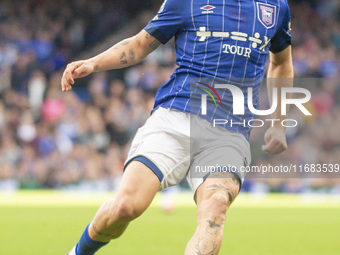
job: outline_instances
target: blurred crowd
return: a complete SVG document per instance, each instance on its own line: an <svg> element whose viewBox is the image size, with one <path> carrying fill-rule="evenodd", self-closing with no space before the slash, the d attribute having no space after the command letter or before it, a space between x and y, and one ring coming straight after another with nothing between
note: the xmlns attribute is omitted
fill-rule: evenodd
<svg viewBox="0 0 340 255"><path fill-rule="evenodd" d="M32 189L43 188L101 190L117 189L131 140L139 127L144 123L152 108L155 91L167 80L175 68L171 42L155 51L142 64L122 70L97 73L79 81L71 93L60 93L60 80L64 66L72 60L90 56L118 41L122 35L131 36L143 27L161 5L160 1L129 1L79 0L72 1L16 0L1 0L0 5L0 190ZM336 0L319 1L290 1L293 20L292 31L294 42L293 55L296 76L315 78L308 88L312 93L312 99L308 107L314 116L307 118L302 117L295 108L290 114L300 120L298 127L287 130L289 150L279 156L269 157L261 153L264 129L255 129L252 136L253 164L318 163L340 163L340 83L339 79L340 59L340 2ZM339 192L340 179L264 178L254 176L245 183L245 190L301 192L307 189ZM267 93L263 90L261 97L265 98Z"/></svg>

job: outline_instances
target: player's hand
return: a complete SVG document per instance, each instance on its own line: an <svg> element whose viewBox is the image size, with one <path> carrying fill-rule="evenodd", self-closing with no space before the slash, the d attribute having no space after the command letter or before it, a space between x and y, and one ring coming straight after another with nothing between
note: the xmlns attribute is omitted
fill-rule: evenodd
<svg viewBox="0 0 340 255"><path fill-rule="evenodd" d="M92 62L84 60L80 60L82 61L71 62L73 63L68 64L64 72L61 81L62 92L68 91L72 89L72 85L75 83L75 79L84 77L89 75L90 74L94 71L94 65Z"/></svg>
<svg viewBox="0 0 340 255"><path fill-rule="evenodd" d="M267 153L270 154L278 154L286 150L287 148L287 143L285 133L285 129L282 127L270 127L266 132L264 137L265 143L266 144L262 146L262 150Z"/></svg>

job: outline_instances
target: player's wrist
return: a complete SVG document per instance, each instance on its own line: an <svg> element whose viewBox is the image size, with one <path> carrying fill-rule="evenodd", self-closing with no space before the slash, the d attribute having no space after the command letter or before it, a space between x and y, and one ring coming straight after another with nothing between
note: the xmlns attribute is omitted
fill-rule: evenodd
<svg viewBox="0 0 340 255"><path fill-rule="evenodd" d="M86 63L86 65L88 65L91 71L91 73L101 71L99 68L99 66L97 62L94 58L91 58L85 61Z"/></svg>
<svg viewBox="0 0 340 255"><path fill-rule="evenodd" d="M271 127L276 130L281 131L283 131L284 132L286 128L282 125L281 121L277 123L274 123Z"/></svg>

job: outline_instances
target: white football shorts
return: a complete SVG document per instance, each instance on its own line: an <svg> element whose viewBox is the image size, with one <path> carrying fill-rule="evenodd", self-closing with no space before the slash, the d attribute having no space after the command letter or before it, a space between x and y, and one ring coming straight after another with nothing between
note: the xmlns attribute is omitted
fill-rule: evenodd
<svg viewBox="0 0 340 255"><path fill-rule="evenodd" d="M194 193L197 189L212 172L234 172L239 178L242 184L245 174L238 170L249 164L251 160L250 147L249 143L243 135L238 133L232 132L222 127L215 127L209 122L195 115L178 111L173 109L158 108L148 119L146 123L138 130L133 140L124 168L133 160L141 162L151 169L161 181L161 190L180 183L185 177Z"/></svg>

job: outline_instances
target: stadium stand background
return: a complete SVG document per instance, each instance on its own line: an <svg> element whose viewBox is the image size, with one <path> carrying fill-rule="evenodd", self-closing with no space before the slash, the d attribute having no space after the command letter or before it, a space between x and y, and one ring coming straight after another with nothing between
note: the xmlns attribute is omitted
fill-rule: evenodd
<svg viewBox="0 0 340 255"><path fill-rule="evenodd" d="M143 63L128 69L97 73L78 81L71 93L60 93L60 80L64 66L70 61L89 57L109 47L123 38L134 35L154 16L161 3L160 1L115 0L111 1L99 0L87 1L1 0L0 5L0 190L35 189L50 188L54 189L111 190L116 188L121 176L123 164L132 138L137 129L144 123L152 108L154 93L168 78L175 68L171 42L150 55ZM312 118L300 118L298 127L288 131L289 150L281 155L269 158L260 151L265 129L254 129L252 136L253 158L252 164L319 163L339 163L340 153L340 84L339 80L340 58L340 2L335 0L319 1L291 1L294 67L296 76L314 78L318 81L309 88L313 96L308 108L314 113ZM340 192L340 179L308 179L292 178L249 178L243 187L244 191L279 192ZM266 93L264 89L261 95L265 103Z"/></svg>

